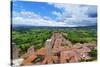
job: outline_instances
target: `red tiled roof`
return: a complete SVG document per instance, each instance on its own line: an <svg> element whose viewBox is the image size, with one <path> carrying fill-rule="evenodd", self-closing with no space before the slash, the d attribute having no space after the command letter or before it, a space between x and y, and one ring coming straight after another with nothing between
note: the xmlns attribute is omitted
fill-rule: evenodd
<svg viewBox="0 0 100 67"><path fill-rule="evenodd" d="M86 45L85 45L78 43L77 43L73 45L72 44L73 43L69 42L69 40L64 39L64 37L59 33L53 33L53 35L52 35L50 40L46 40L49 41L45 43L45 47L42 48L36 51L34 51L33 47L27 50L29 51L22 57L24 58L23 65L30 64L32 64L32 61L38 56L36 55L40 55L44 56L44 59L42 61L35 63L38 64L44 64L59 63L67 63L65 62L69 63L74 62L78 62L82 59L80 58L84 58L84 56L86 60L86 58L90 58L88 54L89 50L90 51L92 50L88 47L89 45L90 44ZM71 47L70 45L71 44Z"/></svg>
<svg viewBox="0 0 100 67"><path fill-rule="evenodd" d="M46 49L44 48L39 49L36 53L38 55L45 55L46 53Z"/></svg>

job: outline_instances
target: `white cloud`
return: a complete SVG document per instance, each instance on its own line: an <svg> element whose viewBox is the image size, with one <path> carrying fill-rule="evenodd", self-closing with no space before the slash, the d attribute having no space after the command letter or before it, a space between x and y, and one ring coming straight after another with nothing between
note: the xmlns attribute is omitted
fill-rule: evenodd
<svg viewBox="0 0 100 67"><path fill-rule="evenodd" d="M61 16L61 13L56 11L54 11L51 13L57 16Z"/></svg>
<svg viewBox="0 0 100 67"><path fill-rule="evenodd" d="M86 26L90 25L98 23L97 22L97 18L95 17L89 17L88 14L98 13L95 11L97 11L97 7L92 5L91 6L87 5L79 5L67 4L63 4L53 3L49 3L47 4L52 5L56 8L63 10L63 12L62 13L56 12L55 11L51 13L57 16L58 18L58 20L59 18L61 22L62 21L67 24L71 25L75 25L79 26L77 25L81 26L85 26L88 25Z"/></svg>
<svg viewBox="0 0 100 67"><path fill-rule="evenodd" d="M77 17L75 18L82 17L86 17L88 16L84 14L88 11L88 6L83 6L70 4L51 4L53 5L57 8L64 10L63 11L62 15L71 15L73 17Z"/></svg>
<svg viewBox="0 0 100 67"><path fill-rule="evenodd" d="M20 12L14 12L14 15L15 15L13 18L12 17L13 22L11 22L15 25L28 25L41 26L65 26L67 25L63 22L58 22L51 20L50 21L48 17L42 17L32 12L22 11ZM17 14L16 16L15 14Z"/></svg>

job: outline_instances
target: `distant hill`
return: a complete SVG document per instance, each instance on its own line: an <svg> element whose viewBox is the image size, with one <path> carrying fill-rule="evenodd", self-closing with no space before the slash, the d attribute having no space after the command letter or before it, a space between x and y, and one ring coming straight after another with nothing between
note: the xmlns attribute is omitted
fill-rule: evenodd
<svg viewBox="0 0 100 67"><path fill-rule="evenodd" d="M49 26L35 26L23 25L11 25L12 30L17 30L21 29L25 30L32 29L64 29L68 28L66 29L75 28L92 28L97 29L97 25L88 26L84 26L72 27L57 27L51 26L53 27Z"/></svg>

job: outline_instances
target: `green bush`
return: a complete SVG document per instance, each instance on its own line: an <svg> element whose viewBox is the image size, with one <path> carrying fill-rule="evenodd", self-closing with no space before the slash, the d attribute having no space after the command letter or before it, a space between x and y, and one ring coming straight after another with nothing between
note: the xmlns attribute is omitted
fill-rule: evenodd
<svg viewBox="0 0 100 67"><path fill-rule="evenodd" d="M90 53L89 51L90 56L93 57L97 58L97 49L92 49Z"/></svg>

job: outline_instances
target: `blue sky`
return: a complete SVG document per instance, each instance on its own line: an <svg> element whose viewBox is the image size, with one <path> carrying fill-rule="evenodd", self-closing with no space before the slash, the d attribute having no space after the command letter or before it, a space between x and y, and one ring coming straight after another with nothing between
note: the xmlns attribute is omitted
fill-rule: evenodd
<svg viewBox="0 0 100 67"><path fill-rule="evenodd" d="M78 5L72 4L56 3L41 2L27 1L13 0L12 5L12 24L15 25L24 25L39 26L57 26L70 27L85 26L96 25L97 21L97 7L94 5Z"/></svg>

